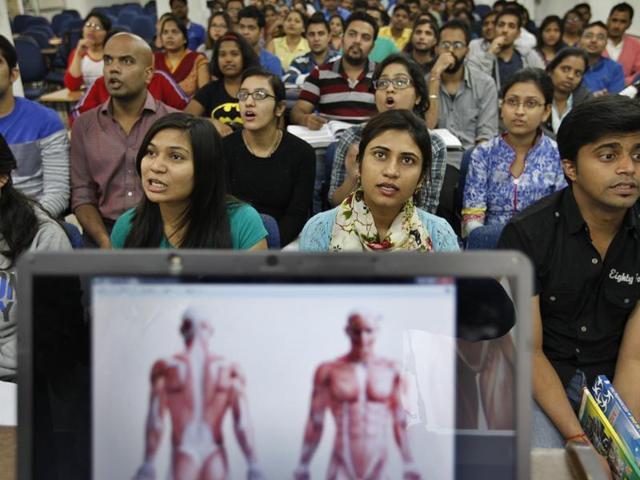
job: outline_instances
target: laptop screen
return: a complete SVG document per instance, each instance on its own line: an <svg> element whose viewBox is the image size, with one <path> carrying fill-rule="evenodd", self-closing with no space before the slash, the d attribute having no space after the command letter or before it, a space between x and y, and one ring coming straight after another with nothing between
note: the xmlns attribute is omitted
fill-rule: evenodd
<svg viewBox="0 0 640 480"><path fill-rule="evenodd" d="M252 469L266 478L283 479L308 471L312 478L335 478L401 478L403 471L413 471L422 478L454 479L455 461L455 286L451 279L426 279L414 285L357 284L188 284L165 282L134 282L130 279L98 279L93 284L92 374L93 479L131 478L137 471L153 470L159 478L180 478L179 471L205 472L226 472L225 478L242 478Z"/></svg>
<svg viewBox="0 0 640 480"><path fill-rule="evenodd" d="M253 275L249 274L179 275L103 273L98 268L93 275L34 275L32 281L32 321L23 350L19 388L23 410L19 415L21 450L19 478L90 478L257 479L312 478L509 479L518 477L517 390L513 305L502 287L492 278L405 274L345 275L307 274Z"/></svg>

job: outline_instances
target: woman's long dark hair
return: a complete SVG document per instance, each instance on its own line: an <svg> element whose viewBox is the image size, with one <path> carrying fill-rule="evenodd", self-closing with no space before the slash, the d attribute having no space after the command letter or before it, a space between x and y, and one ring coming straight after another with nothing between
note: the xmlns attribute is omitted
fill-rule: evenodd
<svg viewBox="0 0 640 480"><path fill-rule="evenodd" d="M551 15L546 17L545 17L538 31L537 36L537 49L541 51L544 45L542 37L543 31L550 25L554 23L558 25L560 31L560 35L559 39L553 47L557 53L564 45L562 38L564 32L563 27L563 20L559 16L555 15Z"/></svg>
<svg viewBox="0 0 640 480"><path fill-rule="evenodd" d="M226 172L221 140L216 130L208 120L177 111L161 118L152 125L143 140L136 159L136 168L141 177L141 163L151 142L158 132L167 129L175 129L186 133L190 138L193 156L193 189L189 197L187 206L182 214L177 228L185 232L179 248L232 248L232 243L227 208L230 203L238 202L226 194ZM132 223L132 228L125 242L125 248L158 248L164 235L164 230L159 205L149 200L145 195L136 208Z"/></svg>
<svg viewBox="0 0 640 480"><path fill-rule="evenodd" d="M12 267L20 254L29 248L39 229L39 221L34 211L35 203L12 186L11 172L16 166L16 161L4 137L0 134L0 176L7 175L8 179L6 184L0 190L0 235L7 245L7 250L0 252L10 262L8 268Z"/></svg>

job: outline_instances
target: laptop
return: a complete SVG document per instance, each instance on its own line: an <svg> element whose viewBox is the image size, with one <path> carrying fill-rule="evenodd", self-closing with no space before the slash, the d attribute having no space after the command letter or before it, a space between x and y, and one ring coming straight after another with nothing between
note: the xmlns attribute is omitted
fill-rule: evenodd
<svg viewBox="0 0 640 480"><path fill-rule="evenodd" d="M525 256L512 252L494 252L421 255L262 253L127 251L26 255L19 264L18 479L86 479L287 479L291 478L524 479L529 477L530 393L528 301L532 290L532 269ZM513 328L515 311L519 311L518 328Z"/></svg>

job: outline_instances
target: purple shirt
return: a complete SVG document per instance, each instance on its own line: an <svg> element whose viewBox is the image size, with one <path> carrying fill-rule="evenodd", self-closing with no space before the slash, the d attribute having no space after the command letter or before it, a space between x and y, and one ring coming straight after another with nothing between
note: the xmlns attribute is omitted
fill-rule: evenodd
<svg viewBox="0 0 640 480"><path fill-rule="evenodd" d="M113 116L110 100L80 115L73 125L71 137L70 159L71 173L71 206L72 210L83 204L95 205L104 219L116 220L123 212L135 206L142 197L141 182L136 170L136 156L143 139L149 128L156 120L176 110L154 99L148 92L141 116L135 123L128 135Z"/></svg>

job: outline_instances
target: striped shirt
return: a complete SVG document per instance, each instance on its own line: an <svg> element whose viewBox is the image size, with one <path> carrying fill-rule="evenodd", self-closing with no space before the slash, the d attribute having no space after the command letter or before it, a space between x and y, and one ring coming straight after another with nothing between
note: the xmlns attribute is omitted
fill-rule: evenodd
<svg viewBox="0 0 640 480"><path fill-rule="evenodd" d="M12 180L15 187L25 194L39 201L44 208L55 217L61 214L68 208L69 194L69 141L63 124L56 112L37 103L21 97L16 97L13 111L0 119L0 133L8 143L17 161L17 169L12 172Z"/></svg>
<svg viewBox="0 0 640 480"><path fill-rule="evenodd" d="M302 88L299 99L307 101L315 105L320 114L331 120L338 120L353 123L360 123L367 120L376 113L376 108L371 77L376 63L368 61L357 80L349 79L342 66L342 59L338 59L332 62L314 68L307 78Z"/></svg>

